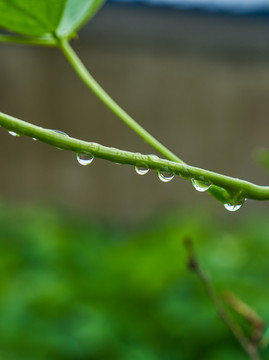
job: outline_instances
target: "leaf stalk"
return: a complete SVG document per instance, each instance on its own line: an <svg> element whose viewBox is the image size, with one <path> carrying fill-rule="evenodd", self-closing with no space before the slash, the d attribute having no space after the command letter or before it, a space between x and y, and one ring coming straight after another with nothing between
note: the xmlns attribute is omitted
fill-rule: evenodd
<svg viewBox="0 0 269 360"><path fill-rule="evenodd" d="M203 178L215 185L221 188L226 189L227 197L222 199L224 203L229 201L229 193L240 192L246 198L258 200L269 200L269 186L261 186L236 178L231 177L185 164L164 159L162 159L155 155L145 155L122 150L112 147L108 147L92 142L88 142L60 134L54 131L37 126L0 112L0 125L9 131L12 131L20 135L25 135L36 139L61 149L72 151L76 153L81 153L90 154L97 158L104 159L115 163L126 164L134 166L148 167L150 169L176 173L184 179L194 179L199 180Z"/></svg>

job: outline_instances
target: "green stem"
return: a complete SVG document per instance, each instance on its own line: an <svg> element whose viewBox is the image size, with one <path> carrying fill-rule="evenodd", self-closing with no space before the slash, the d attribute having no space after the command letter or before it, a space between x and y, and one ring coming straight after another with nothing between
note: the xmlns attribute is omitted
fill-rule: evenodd
<svg viewBox="0 0 269 360"><path fill-rule="evenodd" d="M69 44L68 40L75 36L75 34L71 34L68 39L60 39L55 36L54 38L50 37L46 37L34 38L9 35L0 35L0 42L16 43L21 44L47 46L53 47L58 46L62 51L76 72L83 81L97 96L104 104L145 141L169 160L177 162L181 164L185 164L182 160L163 145L142 127L115 102L102 88L89 73L77 55ZM217 186L211 186L207 192L223 203L230 197L230 193L226 190Z"/></svg>
<svg viewBox="0 0 269 360"><path fill-rule="evenodd" d="M162 144L141 126L124 110L113 100L97 82L92 76L82 62L76 53L72 48L69 43L67 39L58 39L59 46L62 51L75 71L81 79L105 105L146 142L150 145L161 154L168 159L185 165L185 162L177 156ZM207 192L220 201L224 203L229 195L226 190L219 188L215 186L211 186Z"/></svg>
<svg viewBox="0 0 269 360"><path fill-rule="evenodd" d="M238 322L234 319L226 309L221 298L217 292L210 277L204 270L200 265L200 264L195 253L192 241L188 237L184 241L185 248L188 254L188 263L190 270L194 271L197 275L201 281L208 295L215 307L220 318L224 321L231 331L242 347L252 360L259 360L258 345L251 341L244 333Z"/></svg>
<svg viewBox="0 0 269 360"><path fill-rule="evenodd" d="M43 37L37 38L8 35L0 34L0 42L9 43L13 43L31 45L54 47L58 46L58 42L52 37Z"/></svg>
<svg viewBox="0 0 269 360"><path fill-rule="evenodd" d="M73 68L81 79L104 104L117 116L129 127L136 133L145 141L161 154L165 157L169 159L181 163L185 163L163 145L155 138L134 120L130 115L117 104L97 82L91 75L82 62L76 53L72 48L66 39L59 39L59 46L63 53L66 57Z"/></svg>
<svg viewBox="0 0 269 360"><path fill-rule="evenodd" d="M46 129L36 126L0 112L0 125L7 129L8 131L12 131L20 135L25 135L39 140L59 148L72 151L78 153L92 154L93 156L111 161L115 163L127 164L140 167L147 167L151 169L162 171L171 172L181 176L185 179L194 179L201 180L201 177L206 180L219 187L227 189L231 193L236 192L240 192L243 197L259 200L269 200L269 187L259 186L246 181L216 173L206 170L190 166L182 163L161 159L156 156L139 154L103 146L96 143L87 142L60 134L52 130ZM229 197L228 197L221 199L229 203Z"/></svg>
<svg viewBox="0 0 269 360"><path fill-rule="evenodd" d="M76 35L75 34L71 34L68 39L58 39L56 35L53 37L44 37L36 38L8 35L0 35L0 42L15 43L19 44L34 45L55 47L56 46L60 47L74 69L83 81L101 100L113 112L134 131L155 149L168 159L184 164L184 162L163 145L144 129L119 106L101 87L89 73L77 55L67 41ZM219 188L215 186L211 186L208 192L221 202L225 202L225 200L229 195L226 190Z"/></svg>

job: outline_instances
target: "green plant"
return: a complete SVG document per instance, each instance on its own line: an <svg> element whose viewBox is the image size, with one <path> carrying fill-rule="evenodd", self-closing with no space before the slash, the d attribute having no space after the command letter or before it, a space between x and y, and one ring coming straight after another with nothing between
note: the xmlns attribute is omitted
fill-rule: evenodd
<svg viewBox="0 0 269 360"><path fill-rule="evenodd" d="M60 131L55 131L39 127L0 112L0 125L7 129L12 135L25 135L62 149L74 151L77 155L78 161L84 165L88 164L96 157L108 160L116 163L127 164L135 166L138 173L143 174L152 169L156 171L161 180L167 182L177 175L185 179L191 180L195 188L199 191L206 191L223 203L228 210L234 211L240 208L246 199L269 200L269 186L259 186L246 181L234 178L191 166L185 163L157 140L122 109L101 87L90 74L70 45L70 40L75 37L77 32L85 22L89 21L103 3L103 0L60 0L56 2L52 0L0 0L0 27L20 35L0 34L0 41L14 43L55 47L60 49L83 82L98 96L100 100L128 126L150 145L168 160L161 159L155 155L144 155L107 147L95 143L82 141L68 136Z"/></svg>
<svg viewBox="0 0 269 360"><path fill-rule="evenodd" d="M11 206L0 202L0 353L2 359L13 360L131 360L194 360L244 360L249 359L234 340L228 328L217 316L197 274L188 270L185 265L188 258L182 240L187 234L195 241L196 259L210 276L219 296L229 289L248 304L255 304L255 309L266 322L269 317L268 298L268 263L269 249L268 245L269 227L267 214L258 214L223 225L217 218L213 220L209 212L192 211L166 214L140 227L119 227L115 224L98 221L92 217L81 217L69 212L59 212L52 208ZM269 359L268 330L259 349L262 359ZM249 324L243 317L239 323L245 333L249 334Z"/></svg>

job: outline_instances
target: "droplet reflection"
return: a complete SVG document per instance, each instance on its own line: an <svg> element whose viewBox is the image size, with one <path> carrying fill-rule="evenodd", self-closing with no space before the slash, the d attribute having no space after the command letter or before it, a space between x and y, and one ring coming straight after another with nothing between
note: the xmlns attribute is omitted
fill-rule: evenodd
<svg viewBox="0 0 269 360"><path fill-rule="evenodd" d="M12 131L8 131L9 134L13 136L21 136L15 132Z"/></svg>
<svg viewBox="0 0 269 360"><path fill-rule="evenodd" d="M144 175L148 173L149 172L149 168L144 167L140 167L136 166L135 168L135 172L136 170L137 174L142 175Z"/></svg>
<svg viewBox="0 0 269 360"><path fill-rule="evenodd" d="M95 157L90 154L76 154L77 160L79 163L80 164L84 166L91 164L94 158Z"/></svg>
<svg viewBox="0 0 269 360"><path fill-rule="evenodd" d="M158 170L157 173L158 176L160 180L164 182L168 182L172 180L174 178L175 174L171 172L166 172Z"/></svg>
<svg viewBox="0 0 269 360"><path fill-rule="evenodd" d="M196 190L200 192L204 192L208 190L210 188L211 184L206 182L201 181L193 179L191 181L193 186Z"/></svg>
<svg viewBox="0 0 269 360"><path fill-rule="evenodd" d="M247 199L244 198L244 199L236 203L228 203L224 204L225 209L231 212L234 212L238 210L242 207L244 203Z"/></svg>

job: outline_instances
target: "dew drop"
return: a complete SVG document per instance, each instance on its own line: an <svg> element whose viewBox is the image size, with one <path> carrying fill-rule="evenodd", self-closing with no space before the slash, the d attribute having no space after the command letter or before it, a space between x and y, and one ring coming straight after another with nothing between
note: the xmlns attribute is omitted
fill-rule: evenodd
<svg viewBox="0 0 269 360"><path fill-rule="evenodd" d="M32 140L37 141L37 139L36 138L32 138Z"/></svg>
<svg viewBox="0 0 269 360"><path fill-rule="evenodd" d="M76 156L79 163L80 164L84 166L91 164L94 158L95 157L89 154L77 154Z"/></svg>
<svg viewBox="0 0 269 360"><path fill-rule="evenodd" d="M67 136L69 135L64 132L60 130L52 129L48 129L50 130L57 133L61 134L62 135Z"/></svg>
<svg viewBox="0 0 269 360"><path fill-rule="evenodd" d="M228 203L224 204L225 209L231 212L234 212L238 210L242 207L244 203L247 199L244 199L239 202L237 203Z"/></svg>
<svg viewBox="0 0 269 360"><path fill-rule="evenodd" d="M232 212L239 210L242 206L242 204L232 205L234 204L230 204L226 203L228 204L224 204L225 209Z"/></svg>
<svg viewBox="0 0 269 360"><path fill-rule="evenodd" d="M15 132L12 131L8 131L9 134L13 136L21 136Z"/></svg>
<svg viewBox="0 0 269 360"><path fill-rule="evenodd" d="M140 167L136 166L135 168L135 172L136 170L137 174L142 175L144 175L148 173L149 172L149 168L145 167Z"/></svg>
<svg viewBox="0 0 269 360"><path fill-rule="evenodd" d="M160 180L164 182L168 182L172 180L174 178L175 174L171 172L168 172L160 171L158 169L157 173Z"/></svg>
<svg viewBox="0 0 269 360"><path fill-rule="evenodd" d="M193 179L191 181L193 186L196 190L200 192L204 192L208 190L210 188L211 184L207 182L197 180Z"/></svg>

